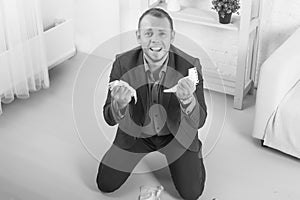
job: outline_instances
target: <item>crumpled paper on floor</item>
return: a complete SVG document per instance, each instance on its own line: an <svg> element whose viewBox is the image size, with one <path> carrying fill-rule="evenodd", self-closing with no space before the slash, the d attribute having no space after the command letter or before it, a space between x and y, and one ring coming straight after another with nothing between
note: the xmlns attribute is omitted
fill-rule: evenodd
<svg viewBox="0 0 300 200"><path fill-rule="evenodd" d="M153 186L141 186L140 189L140 195L138 200L160 200L160 196L164 188L162 187L164 186L151 187Z"/></svg>

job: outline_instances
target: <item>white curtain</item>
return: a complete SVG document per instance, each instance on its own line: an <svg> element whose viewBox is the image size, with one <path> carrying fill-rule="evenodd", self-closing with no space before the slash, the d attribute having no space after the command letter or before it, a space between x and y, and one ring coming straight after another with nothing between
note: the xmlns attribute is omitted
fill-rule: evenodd
<svg viewBox="0 0 300 200"><path fill-rule="evenodd" d="M2 112L1 103L9 103L14 100L14 97L21 98L28 98L31 91L36 91L42 88L49 88L49 81L47 65L43 37L43 27L39 0L0 0L0 116Z"/></svg>

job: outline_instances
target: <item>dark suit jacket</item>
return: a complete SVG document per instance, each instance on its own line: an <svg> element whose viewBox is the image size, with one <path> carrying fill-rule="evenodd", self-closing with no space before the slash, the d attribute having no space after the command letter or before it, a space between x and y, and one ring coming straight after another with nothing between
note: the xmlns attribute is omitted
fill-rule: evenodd
<svg viewBox="0 0 300 200"><path fill-rule="evenodd" d="M199 83L194 94L197 99L198 103L193 112L196 112L196 119L195 117L191 120L186 120L189 116L183 113L176 95L172 93L163 93L162 102L158 102L165 108L167 115L166 124L168 128L182 146L193 151L199 151L200 146L197 131L204 125L207 114L205 101L203 91L203 81L199 59L191 57L177 48L171 45L169 55L168 66L165 77L163 88L170 88L177 84L178 80L183 77L188 75L188 69L190 68L197 67L199 80ZM132 100L127 108L125 117L119 121L119 125L115 139L113 143L123 149L128 149L135 143L136 139L141 135L145 120L147 111L147 102L148 96L147 82L143 59L143 52L141 47L136 48L116 56L110 76L110 82L117 80L124 80L136 90L138 99L136 105L132 97ZM111 104L111 100L110 91L108 91L107 98L103 110L104 117L107 123L112 126L117 124L113 116Z"/></svg>

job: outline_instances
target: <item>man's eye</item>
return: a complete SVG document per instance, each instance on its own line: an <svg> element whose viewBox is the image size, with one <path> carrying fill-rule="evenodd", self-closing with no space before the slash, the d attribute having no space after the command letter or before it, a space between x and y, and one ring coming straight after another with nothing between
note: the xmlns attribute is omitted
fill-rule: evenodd
<svg viewBox="0 0 300 200"><path fill-rule="evenodd" d="M148 37L151 36L152 36L152 32L145 32L144 35Z"/></svg>
<svg viewBox="0 0 300 200"><path fill-rule="evenodd" d="M161 31L160 36L166 36L166 33L162 32Z"/></svg>

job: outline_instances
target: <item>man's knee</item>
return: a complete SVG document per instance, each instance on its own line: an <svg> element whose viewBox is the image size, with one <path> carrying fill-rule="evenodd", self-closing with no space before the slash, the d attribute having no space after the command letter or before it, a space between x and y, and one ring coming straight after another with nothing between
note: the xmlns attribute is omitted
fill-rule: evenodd
<svg viewBox="0 0 300 200"><path fill-rule="evenodd" d="M199 186L191 185L189 186L191 187L185 188L181 188L179 189L178 187L178 191L181 197L185 200L195 200L200 199L198 198L202 195L204 188L204 184Z"/></svg>
<svg viewBox="0 0 300 200"><path fill-rule="evenodd" d="M96 181L98 188L101 192L108 193L114 192L115 191L121 187L126 180L130 174L131 173L122 172L111 168L101 163L99 167L98 173L97 176Z"/></svg>
<svg viewBox="0 0 300 200"><path fill-rule="evenodd" d="M120 188L121 185L118 185L108 181L104 181L100 179L97 178L97 185L99 190L104 193L111 193L115 191Z"/></svg>

